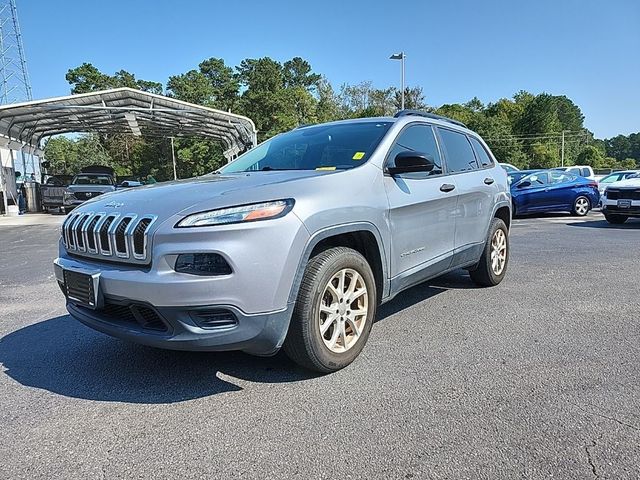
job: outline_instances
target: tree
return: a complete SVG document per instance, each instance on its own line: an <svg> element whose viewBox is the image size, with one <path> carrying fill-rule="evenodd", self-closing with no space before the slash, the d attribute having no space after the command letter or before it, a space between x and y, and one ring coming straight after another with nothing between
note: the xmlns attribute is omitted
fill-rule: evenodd
<svg viewBox="0 0 640 480"><path fill-rule="evenodd" d="M64 136L51 137L47 142L44 149L46 159L50 162L51 166L48 170L50 173L62 175L73 175L79 172L81 168L91 165L102 165L116 167L117 165L106 151L101 144L97 135L83 135L74 140Z"/></svg>
<svg viewBox="0 0 640 480"><path fill-rule="evenodd" d="M321 75L313 73L311 73L311 65L305 60L300 57L295 57L283 64L283 68L284 88L302 88L310 91L316 88L318 83L321 79Z"/></svg>
<svg viewBox="0 0 640 480"><path fill-rule="evenodd" d="M163 90L162 83L136 79L134 75L124 70L120 70L112 76L103 73L90 63L84 63L78 67L68 70L65 78L72 86L71 93L76 94L105 89L123 87L128 87L146 91L157 94L161 94Z"/></svg>
<svg viewBox="0 0 640 480"><path fill-rule="evenodd" d="M211 106L222 110L231 110L235 108L237 104L240 86L238 78L231 67L226 66L223 59L212 57L200 63L199 66L200 71L208 80L212 88L212 97L210 103Z"/></svg>
<svg viewBox="0 0 640 480"><path fill-rule="evenodd" d="M411 109L429 111L432 109L425 103L425 100L422 87L418 86L413 87L405 87L405 109ZM402 99L401 90L394 89L394 105L397 111L400 109L402 104L401 99Z"/></svg>
<svg viewBox="0 0 640 480"><path fill-rule="evenodd" d="M168 94L180 100L201 105L206 105L212 102L214 95L214 89L210 81L202 72L195 70L191 70L183 74L169 77L167 84Z"/></svg>
<svg viewBox="0 0 640 480"><path fill-rule="evenodd" d="M596 168L600 166L604 159L599 149L592 145L587 145L582 149L578 155L577 160L577 164L582 165L588 165L592 167Z"/></svg>

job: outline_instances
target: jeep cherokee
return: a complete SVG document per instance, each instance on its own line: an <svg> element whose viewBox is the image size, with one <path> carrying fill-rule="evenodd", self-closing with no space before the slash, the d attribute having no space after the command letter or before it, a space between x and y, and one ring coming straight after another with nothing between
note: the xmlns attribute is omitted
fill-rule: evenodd
<svg viewBox="0 0 640 480"><path fill-rule="evenodd" d="M504 278L508 263L511 204L507 175L480 137L459 122L423 112L401 111L393 117L356 119L302 127L271 138L214 173L197 178L113 193L84 203L66 218L54 270L71 315L86 325L115 337L162 348L206 351L239 350L258 355L273 355L281 348L297 363L320 372L334 371L351 363L364 347L375 319L376 307L411 286L456 269L466 268L475 284L492 287Z"/></svg>

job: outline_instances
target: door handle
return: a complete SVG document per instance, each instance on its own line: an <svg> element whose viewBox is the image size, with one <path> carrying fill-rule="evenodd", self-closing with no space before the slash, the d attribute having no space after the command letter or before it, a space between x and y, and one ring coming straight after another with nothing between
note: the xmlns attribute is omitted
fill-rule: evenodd
<svg viewBox="0 0 640 480"><path fill-rule="evenodd" d="M455 189L455 185L451 184L444 184L440 187L440 191L445 192L449 192Z"/></svg>
<svg viewBox="0 0 640 480"><path fill-rule="evenodd" d="M484 179L484 183L488 185L489 185L493 184L495 180L493 178L489 177L488 177Z"/></svg>

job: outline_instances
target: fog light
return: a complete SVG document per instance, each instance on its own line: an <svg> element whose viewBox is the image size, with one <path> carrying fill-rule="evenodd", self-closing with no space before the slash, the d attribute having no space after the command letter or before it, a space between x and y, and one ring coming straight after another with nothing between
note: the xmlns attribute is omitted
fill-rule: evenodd
<svg viewBox="0 0 640 480"><path fill-rule="evenodd" d="M231 267L221 255L214 253L190 253L186 254L180 254L177 258L174 268L176 272L202 276L223 275L228 275L232 273Z"/></svg>

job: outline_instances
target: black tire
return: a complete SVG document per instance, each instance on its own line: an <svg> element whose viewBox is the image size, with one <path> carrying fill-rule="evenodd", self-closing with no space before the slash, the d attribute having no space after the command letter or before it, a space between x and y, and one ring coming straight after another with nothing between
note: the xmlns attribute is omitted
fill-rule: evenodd
<svg viewBox="0 0 640 480"><path fill-rule="evenodd" d="M475 284L488 287L498 285L503 279L506 273L509 261L509 252L510 254L508 229L505 223L500 218L494 218L491 223L483 252L479 263L469 270L470 277ZM506 257L504 265L501 272L497 275L493 270L491 264L491 255L492 241L497 230L503 230L506 242Z"/></svg>
<svg viewBox="0 0 640 480"><path fill-rule="evenodd" d="M604 214L606 220L611 224L617 224L615 225L623 224L627 221L628 217L628 216L624 215L614 214L608 214Z"/></svg>
<svg viewBox="0 0 640 480"><path fill-rule="evenodd" d="M335 247L324 251L311 258L305 269L286 340L283 346L285 353L295 362L303 367L323 373L327 373L339 370L350 364L359 354L366 343L374 320L377 303L377 296L375 280L371 268L365 258L357 251L344 247ZM361 334L355 343L345 352L335 353L326 346L320 332L320 304L326 286L336 273L345 268L353 269L362 276L367 292L367 313Z"/></svg>
<svg viewBox="0 0 640 480"><path fill-rule="evenodd" d="M573 206L571 212L572 215L582 217L587 215L590 210L591 210L592 206L590 201L586 196L580 195L574 201ZM587 207L586 211L582 212L583 211L579 211L578 202L581 201L586 201L587 203Z"/></svg>

